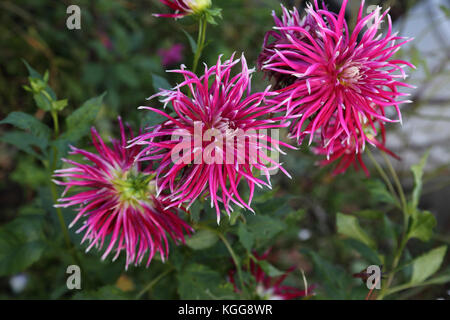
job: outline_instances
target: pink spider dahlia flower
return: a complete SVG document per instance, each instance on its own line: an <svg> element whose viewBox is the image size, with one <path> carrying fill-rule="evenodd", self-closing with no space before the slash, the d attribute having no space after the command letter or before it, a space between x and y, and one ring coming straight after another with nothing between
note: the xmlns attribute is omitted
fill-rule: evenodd
<svg viewBox="0 0 450 320"><path fill-rule="evenodd" d="M211 0L159 0L164 4L175 11L169 14L154 14L154 16L159 17L179 18L183 17L187 15L200 13L207 9L211 6Z"/></svg>
<svg viewBox="0 0 450 320"><path fill-rule="evenodd" d="M368 138L364 132L362 121L368 118L382 122L401 122L401 115L399 105L411 101L402 101L397 98L408 95L399 91L399 87L413 87L397 80L406 77L403 66L415 67L408 62L391 58L409 40L392 33L392 23L387 11L381 13L379 7L367 16L363 17L364 0L361 3L354 30L350 33L344 16L348 0L344 0L338 15L325 9L321 9L315 0L314 6L308 5L305 19L299 19L297 11L289 12L283 8L283 16L281 20L275 17L275 31L270 31L264 43L264 47L259 59L259 67L270 76L274 76L282 93L277 97L280 101L288 99L287 113L293 121L290 127L290 135L300 143L307 134L311 144L315 133L326 132L327 141L321 141L322 147L326 148L329 156L334 144L346 139L353 139L356 144L355 151L361 151ZM385 34L378 33L378 29L387 15L388 26ZM393 109L398 116L397 120L388 118L385 113ZM275 38L273 42L268 42L269 37Z"/></svg>
<svg viewBox="0 0 450 320"><path fill-rule="evenodd" d="M273 154L278 155L279 145L294 148L271 137L264 130L275 129L288 125L276 123L283 118L273 117L274 113L280 112L282 108L270 99L275 93L269 91L270 85L264 92L250 93L251 74L254 70L249 70L244 56L234 61L234 55L222 64L220 56L216 65L210 68L206 66L204 75L199 77L182 66L180 70L171 70L185 77L183 82L169 90L162 90L150 98L161 97L165 107L170 103L174 111L173 116L152 107L140 107L160 114L168 119L162 124L152 127L150 131L141 135L132 141L132 145L141 144L146 145L139 156L141 160L160 160L160 165L156 171L157 187L159 191L169 188L171 193L163 199L172 201L171 206L177 206L188 201L188 207L200 196L210 197L212 207L216 208L218 223L220 219L219 202L222 202L226 212L230 215L230 203L252 210L250 206L255 186L270 186L270 175L279 169L288 175L279 162L271 158ZM245 180L250 190L248 201L243 200L237 188L241 180ZM233 76L230 71L241 61L241 71ZM257 177L255 170L259 171L266 177L265 181Z"/></svg>
<svg viewBox="0 0 450 320"><path fill-rule="evenodd" d="M303 297L306 297L314 294L313 290L315 286L311 286L306 290L300 290L300 289L282 284L286 278L296 267L291 268L282 275L278 277L272 277L266 274L262 268L255 261L251 260L249 264L249 271L253 278L255 285L254 295L256 299L271 300L290 300ZM241 292L237 286L235 277L237 271L234 269L229 272L228 278L234 287L235 292ZM254 254L255 258L261 261L266 260L271 250L268 250L261 255Z"/></svg>
<svg viewBox="0 0 450 320"><path fill-rule="evenodd" d="M192 230L178 215L176 210L166 209L167 203L162 200L155 195L155 186L154 175L150 168L144 170L141 163L134 161L140 150L139 146L126 148L126 136L124 127L119 117L121 140L112 140L112 148L107 146L93 127L91 138L98 154L75 148L71 146L71 154L83 156L88 162L84 164L67 159L62 160L72 166L66 169L56 170L54 176L67 179L61 180L53 180L56 184L65 186L63 197L59 199L56 206L63 207L76 206L78 213L69 227L73 226L79 219L84 218L84 224L76 233L85 232L82 241L89 240L88 252L94 246L101 250L105 241L110 241L101 259L105 259L111 251L116 250L113 260L117 259L123 249L126 253L126 268L131 264L140 264L148 252L147 267L158 251L163 261L167 258L169 250L167 233L177 243L184 242L184 232L189 234ZM81 188L75 195L66 196L67 191L72 188ZM133 137L130 129L131 138Z"/></svg>

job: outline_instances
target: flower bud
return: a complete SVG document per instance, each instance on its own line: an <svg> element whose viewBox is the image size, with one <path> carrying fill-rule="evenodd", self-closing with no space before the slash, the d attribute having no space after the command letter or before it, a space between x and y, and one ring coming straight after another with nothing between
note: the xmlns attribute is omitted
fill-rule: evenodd
<svg viewBox="0 0 450 320"><path fill-rule="evenodd" d="M210 8L212 3L211 4L211 0L188 0L187 3L189 7L194 13L195 14L199 14Z"/></svg>

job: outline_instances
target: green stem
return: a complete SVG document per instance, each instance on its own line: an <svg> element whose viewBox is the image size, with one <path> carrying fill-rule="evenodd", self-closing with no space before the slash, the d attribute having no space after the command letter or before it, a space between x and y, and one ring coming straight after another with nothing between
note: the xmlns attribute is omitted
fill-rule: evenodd
<svg viewBox="0 0 450 320"><path fill-rule="evenodd" d="M399 263L405 247L408 240L406 234L406 232L404 232L400 241L400 245L398 246L394 256L394 258L388 278L386 284L382 289L380 293L377 298L379 300L383 299L386 295L390 286L391 285L395 275L396 271L396 269Z"/></svg>
<svg viewBox="0 0 450 320"><path fill-rule="evenodd" d="M369 158L382 178L386 184L390 192L395 200L398 207L401 208L401 203L400 203L394 188L390 180L387 175L383 169L378 163L369 148L367 148L367 154Z"/></svg>
<svg viewBox="0 0 450 320"><path fill-rule="evenodd" d="M168 269L159 275L155 278L145 287L136 295L136 299L140 299L146 292L152 289L154 285L155 285L163 278L174 270L173 268L170 268Z"/></svg>
<svg viewBox="0 0 450 320"><path fill-rule="evenodd" d="M203 16L199 18L199 27L198 34L196 51L194 55L194 58L192 72L195 73L204 47L206 36L206 32L207 22L204 16Z"/></svg>
<svg viewBox="0 0 450 320"><path fill-rule="evenodd" d="M237 272L239 280L239 281L242 291L244 297L248 297L246 287L244 283L242 274L241 265L239 258L238 258L224 234L217 230L204 225L197 225L198 230L199 229L205 229L215 233L219 237L226 247L231 256L232 259L236 267Z"/></svg>
<svg viewBox="0 0 450 320"><path fill-rule="evenodd" d="M56 210L63 235L65 243L68 249L71 250L72 248L71 241L69 235L68 230L65 224L63 216L61 209L57 206ZM57 200L57 193L56 188L53 182L51 182L51 191L54 204Z"/></svg>
<svg viewBox="0 0 450 320"><path fill-rule="evenodd" d="M59 135L59 126L58 115L56 111L51 111L52 119L53 119L54 129L55 138L57 138Z"/></svg>
<svg viewBox="0 0 450 320"><path fill-rule="evenodd" d="M59 222L63 235L64 240L67 248L72 256L76 264L81 267L81 262L71 241L70 238L68 229L65 223L63 214L61 208L57 207L55 209L57 213ZM53 121L54 129L54 138L56 139L59 135L60 131L59 130L59 124L57 111L51 111ZM57 157L58 149L54 144L53 149L53 160L51 165L50 176L50 180L52 175L56 168L57 162ZM53 203L56 204L58 199L56 186L51 180L50 182L50 186L52 197Z"/></svg>
<svg viewBox="0 0 450 320"><path fill-rule="evenodd" d="M408 209L406 198L399 178L390 160L387 155L383 152L381 152L385 162L391 175L396 187L398 193L400 197L400 207L402 211L403 215L403 230L401 238L395 252L393 261L386 284L382 289L380 293L377 298L381 300L387 293L396 273L396 269L399 263L402 256L404 250L408 241L408 236L407 232L409 220ZM384 175L383 178L386 182L391 193L395 192L389 179L383 169L378 164L369 150L368 154L371 159L374 163L378 171Z"/></svg>
<svg viewBox="0 0 450 320"><path fill-rule="evenodd" d="M407 222L408 214L408 209L405 195L399 178L394 168L393 167L391 162L387 155L383 152L381 152L382 155L386 163L394 181L397 188L398 193L399 193L402 206L402 208L404 216L404 221Z"/></svg>
<svg viewBox="0 0 450 320"><path fill-rule="evenodd" d="M236 267L237 272L239 280L244 297L248 296L247 295L247 291L245 286L244 283L242 274L240 261L226 238L222 233L218 232L216 232L219 237L222 241L226 247L230 254Z"/></svg>

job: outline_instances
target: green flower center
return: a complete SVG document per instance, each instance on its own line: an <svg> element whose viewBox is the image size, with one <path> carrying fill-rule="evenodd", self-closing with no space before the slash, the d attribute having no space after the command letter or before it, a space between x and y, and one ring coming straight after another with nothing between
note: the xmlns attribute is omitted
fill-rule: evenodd
<svg viewBox="0 0 450 320"><path fill-rule="evenodd" d="M113 185L119 196L120 202L125 203L129 205L134 207L138 206L140 201L151 201L151 196L156 193L156 184L153 179L155 175L146 174L139 172L134 168L127 171L118 171L115 178L111 181Z"/></svg>

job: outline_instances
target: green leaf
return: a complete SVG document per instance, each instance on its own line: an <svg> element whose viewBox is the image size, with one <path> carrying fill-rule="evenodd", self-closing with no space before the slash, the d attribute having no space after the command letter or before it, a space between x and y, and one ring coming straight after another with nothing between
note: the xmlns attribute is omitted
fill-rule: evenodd
<svg viewBox="0 0 450 320"><path fill-rule="evenodd" d="M268 276L273 277L277 277L281 276L285 274L285 272L281 271L272 265L267 261L266 260L262 260L254 259L254 260L263 270Z"/></svg>
<svg viewBox="0 0 450 320"><path fill-rule="evenodd" d="M286 196L282 197L273 196L268 199L267 199L262 203L255 203L255 208L256 212L266 213L269 212L272 214L274 213L282 215L292 212L292 208L289 205L288 200L289 202L289 197Z"/></svg>
<svg viewBox="0 0 450 320"><path fill-rule="evenodd" d="M445 245L434 249L414 259L413 264L413 270L412 277L410 282L413 284L421 283L436 272L440 267L444 258L447 248Z"/></svg>
<svg viewBox="0 0 450 320"><path fill-rule="evenodd" d="M26 113L20 112L11 112L7 117L0 122L0 124L9 124L13 125L18 128L24 130L29 130L32 135L36 137L35 141L39 141L38 146L44 149L48 145L48 141L51 135L51 130L48 126L41 122L36 118Z"/></svg>
<svg viewBox="0 0 450 320"><path fill-rule="evenodd" d="M39 79L44 80L44 78L33 68L28 64L28 62L23 59L22 60L22 61L25 65L29 73L30 77Z"/></svg>
<svg viewBox="0 0 450 320"><path fill-rule="evenodd" d="M167 118L160 114L146 110L140 110L141 114L140 113L141 119L142 127L146 127L145 128L153 126L158 125L165 121Z"/></svg>
<svg viewBox="0 0 450 320"><path fill-rule="evenodd" d="M194 263L187 266L188 267L183 268L181 272L177 274L178 286L178 292L181 299L232 299L237 297L234 293L232 285L228 282L225 279L221 274L204 265Z"/></svg>
<svg viewBox="0 0 450 320"><path fill-rule="evenodd" d="M354 215L362 218L369 219L381 219L386 215L382 212L377 210L370 209L366 209L364 210L353 212Z"/></svg>
<svg viewBox="0 0 450 320"><path fill-rule="evenodd" d="M213 25L217 25L217 23L214 18L215 17L222 18L222 14L221 13L222 9L220 8L210 8L206 10L206 21L211 24Z"/></svg>
<svg viewBox="0 0 450 320"><path fill-rule="evenodd" d="M417 68L422 67L427 75L429 74L429 70L427 62L420 50L414 45L412 45L409 50L408 55L410 58L410 62L417 67Z"/></svg>
<svg viewBox="0 0 450 320"><path fill-rule="evenodd" d="M230 213L228 223L229 221L230 226L234 226L238 220L238 219L243 213L241 208L238 208L236 209ZM226 213L223 209L222 211L225 215Z"/></svg>
<svg viewBox="0 0 450 320"><path fill-rule="evenodd" d="M162 89L170 89L171 87L170 83L163 77L153 73L152 76L153 87L156 92L159 92L161 88Z"/></svg>
<svg viewBox="0 0 450 320"><path fill-rule="evenodd" d="M68 104L68 100L66 99L61 99L63 100L52 101L52 110L58 111L62 111Z"/></svg>
<svg viewBox="0 0 450 320"><path fill-rule="evenodd" d="M197 45L195 40L194 40L190 34L183 29L181 29L184 34L185 34L188 39L192 52L192 53L196 54L195 53L197 49Z"/></svg>
<svg viewBox="0 0 450 320"><path fill-rule="evenodd" d="M393 250L394 250L397 244L397 234L394 223L391 221L387 215L383 215L383 222L382 237L386 240L390 241L390 242L393 246Z"/></svg>
<svg viewBox="0 0 450 320"><path fill-rule="evenodd" d="M425 242L429 241L431 238L433 233L433 229L436 225L436 220L434 216L431 212L427 211L423 211L415 210L412 216L412 221L408 233L408 239L417 238Z"/></svg>
<svg viewBox="0 0 450 320"><path fill-rule="evenodd" d="M74 142L78 140L88 133L91 126L95 120L98 113L103 103L103 98L107 93L103 93L102 95L92 98L83 103L82 106L77 109L70 115L66 119L67 131L63 136L62 134L62 139L66 139Z"/></svg>
<svg viewBox="0 0 450 320"><path fill-rule="evenodd" d="M356 217L340 213L338 213L336 217L336 221L337 229L338 233L339 233L358 240L370 247L375 249L376 245L375 243L360 226L358 221Z"/></svg>
<svg viewBox="0 0 450 320"><path fill-rule="evenodd" d="M139 77L137 73L132 66L129 65L125 63L120 63L122 64L117 64L114 69L118 79L129 87L131 88L135 88L139 86Z"/></svg>
<svg viewBox="0 0 450 320"><path fill-rule="evenodd" d="M254 239L252 233L249 232L246 227L247 226L242 223L240 223L238 227L238 233L239 239L244 248L248 251L251 252L254 244Z"/></svg>
<svg viewBox="0 0 450 320"><path fill-rule="evenodd" d="M350 238L349 239L345 239L344 242L346 246L351 248L356 251L365 259L370 263L373 264L378 265L382 265L381 259L375 251L364 243L358 240L357 240Z"/></svg>
<svg viewBox="0 0 450 320"><path fill-rule="evenodd" d="M16 166L14 170L10 175L11 180L27 188L31 188L37 190L38 188L48 184L49 180L48 172L41 166L41 164L31 157L27 156L22 156L17 160Z"/></svg>
<svg viewBox="0 0 450 320"><path fill-rule="evenodd" d="M310 257L314 265L314 271L318 277L321 281L320 285L326 290L327 296L331 299L344 299L348 298L348 294L347 289L353 280L346 271L342 268L338 266L333 265L328 261L320 256L315 252L311 250L307 249L300 250Z"/></svg>
<svg viewBox="0 0 450 320"><path fill-rule="evenodd" d="M450 282L450 274L443 274L445 275L437 276L435 277L428 280L427 279L427 284L445 284Z"/></svg>
<svg viewBox="0 0 450 320"><path fill-rule="evenodd" d="M446 5L441 5L439 6L441 10L444 14L445 14L446 18L450 18L450 8L445 6Z"/></svg>
<svg viewBox="0 0 450 320"><path fill-rule="evenodd" d="M189 238L186 241L186 245L192 249L197 250L207 249L207 248L211 247L218 241L218 237L217 234L212 231L208 230L199 230Z"/></svg>
<svg viewBox="0 0 450 320"><path fill-rule="evenodd" d="M13 145L17 148L39 159L44 160L44 157L33 149L33 146L37 146L42 150L45 145L42 140L33 135L29 133L16 131L6 132L0 137L0 141Z"/></svg>
<svg viewBox="0 0 450 320"><path fill-rule="evenodd" d="M23 61L30 75L28 79L30 83L30 86L24 86L25 90L29 91L33 93L33 97L37 106L44 111L48 111L52 110L53 102L57 100L56 95L52 88L48 84L48 79L49 75L47 70L43 77L24 60Z"/></svg>
<svg viewBox="0 0 450 320"><path fill-rule="evenodd" d="M50 111L52 108L53 100L52 100L47 97L49 96L44 93L45 92L44 90L40 92L33 95L34 100L38 108L39 108L45 111Z"/></svg>
<svg viewBox="0 0 450 320"><path fill-rule="evenodd" d="M381 181L377 179L369 179L371 180L367 180L366 184L372 197L378 202L393 204L397 203L391 194L387 189L384 183Z"/></svg>
<svg viewBox="0 0 450 320"><path fill-rule="evenodd" d="M46 248L43 238L42 229L42 216L33 214L21 216L10 222L0 228L0 276L8 275L23 271L39 259Z"/></svg>
<svg viewBox="0 0 450 320"><path fill-rule="evenodd" d="M286 213L285 222L289 225L298 225L299 222L304 218L306 214L306 210L302 208L302 209L295 210L291 211L287 214Z"/></svg>
<svg viewBox="0 0 450 320"><path fill-rule="evenodd" d="M425 166L429 155L429 151L427 151L423 156L418 164L413 165L411 166L411 170L414 176L414 188L412 193L411 208L413 210L417 208L419 203L422 188L422 184L423 172Z"/></svg>
<svg viewBox="0 0 450 320"><path fill-rule="evenodd" d="M200 213L201 211L204 207L204 203L201 201L194 201L194 203L190 206L189 210L190 214L190 218L194 223L198 223L200 219Z"/></svg>
<svg viewBox="0 0 450 320"><path fill-rule="evenodd" d="M251 214L246 216L247 224L247 229L253 238L254 239L255 247L260 247L269 242L277 235L282 231L287 228L286 224L278 218L260 214Z"/></svg>

